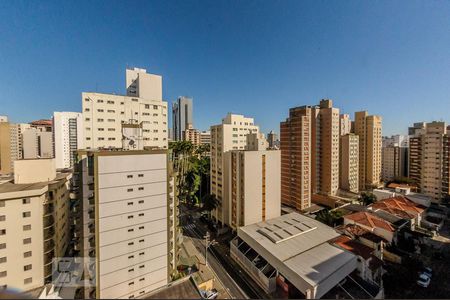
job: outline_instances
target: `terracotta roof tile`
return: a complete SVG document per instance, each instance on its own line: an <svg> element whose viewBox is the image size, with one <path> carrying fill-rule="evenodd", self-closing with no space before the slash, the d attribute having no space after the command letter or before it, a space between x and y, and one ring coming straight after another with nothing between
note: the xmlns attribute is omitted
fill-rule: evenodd
<svg viewBox="0 0 450 300"><path fill-rule="evenodd" d="M403 196L398 196L390 198L389 198L382 200L375 202L377 203L372 204L372 208L381 209L385 210L390 209L399 211L403 211L410 214L414 215L422 213L425 209L426 208L422 206L417 204Z"/></svg>
<svg viewBox="0 0 450 300"><path fill-rule="evenodd" d="M332 243L343 249L347 250L357 255L362 257L366 260L371 257L372 253L375 250L354 240L346 236L342 235L332 241Z"/></svg>
<svg viewBox="0 0 450 300"><path fill-rule="evenodd" d="M395 230L393 226L388 222L370 213L366 212L359 212L344 216L344 219L349 219L355 222L368 227L373 228L371 229L379 228L392 232L396 231Z"/></svg>

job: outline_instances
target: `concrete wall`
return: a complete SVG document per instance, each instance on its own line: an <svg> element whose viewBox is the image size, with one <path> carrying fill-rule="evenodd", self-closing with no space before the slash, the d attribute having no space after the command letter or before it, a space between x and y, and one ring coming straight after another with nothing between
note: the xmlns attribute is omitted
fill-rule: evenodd
<svg viewBox="0 0 450 300"><path fill-rule="evenodd" d="M24 184L29 183L44 182L53 180L56 176L55 159L27 159L25 160L18 160L14 162L14 167L15 171L14 176L14 182L17 184Z"/></svg>

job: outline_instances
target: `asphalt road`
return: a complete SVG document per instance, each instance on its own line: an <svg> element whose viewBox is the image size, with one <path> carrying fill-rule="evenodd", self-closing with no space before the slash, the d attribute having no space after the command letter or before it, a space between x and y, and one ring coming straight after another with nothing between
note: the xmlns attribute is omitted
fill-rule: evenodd
<svg viewBox="0 0 450 300"><path fill-rule="evenodd" d="M228 292L232 298L237 299L247 299L249 298L241 288L237 284L225 270L215 257L210 251L208 253L208 264L220 281L224 287ZM192 240L195 246L200 253L205 254L205 245L203 237L195 230L195 226L185 226L184 228L189 231L192 236Z"/></svg>

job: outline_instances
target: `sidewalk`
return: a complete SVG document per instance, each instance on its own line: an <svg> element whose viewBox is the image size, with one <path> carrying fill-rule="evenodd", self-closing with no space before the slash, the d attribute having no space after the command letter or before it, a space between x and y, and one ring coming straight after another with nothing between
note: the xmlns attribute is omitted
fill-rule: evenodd
<svg viewBox="0 0 450 300"><path fill-rule="evenodd" d="M189 258L189 257L195 261L198 271L192 274L193 278L198 285L200 285L211 280L213 288L217 289L219 299L232 299L228 293L217 278L215 278L213 271L208 267L205 264L204 254L200 253L194 245L190 237L184 236L183 243L181 247L181 256L185 258Z"/></svg>

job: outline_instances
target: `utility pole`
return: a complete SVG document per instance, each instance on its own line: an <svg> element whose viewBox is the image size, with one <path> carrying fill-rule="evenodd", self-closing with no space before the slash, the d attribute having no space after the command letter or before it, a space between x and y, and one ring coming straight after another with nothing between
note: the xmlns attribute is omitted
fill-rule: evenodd
<svg viewBox="0 0 450 300"><path fill-rule="evenodd" d="M208 266L207 256L208 250L209 247L218 243L214 240L211 241L210 238L210 233L208 230L205 236L204 235L205 241L205 265Z"/></svg>

